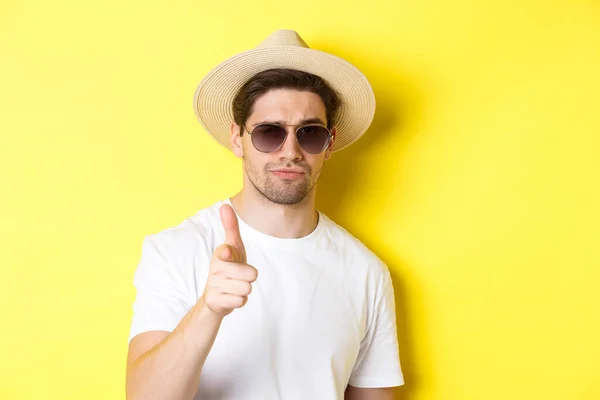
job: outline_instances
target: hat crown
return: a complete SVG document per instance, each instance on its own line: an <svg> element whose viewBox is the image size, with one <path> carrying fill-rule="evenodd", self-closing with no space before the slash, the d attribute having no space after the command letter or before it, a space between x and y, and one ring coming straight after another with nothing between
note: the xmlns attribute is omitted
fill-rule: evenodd
<svg viewBox="0 0 600 400"><path fill-rule="evenodd" d="M251 78L259 73L273 69L292 69L319 76L334 90L340 95L341 105L336 122L336 137L332 151L337 151L352 144L364 134L372 122L375 109L375 99L373 90L363 73L347 61L335 55L316 49L311 49L296 31L283 29L274 31L253 48L234 55L213 68L202 80L196 90L194 97L194 107L197 118L209 135L226 148L231 150L231 124L235 118L232 105L239 91Z"/></svg>
<svg viewBox="0 0 600 400"><path fill-rule="evenodd" d="M256 48L280 47L291 46L309 48L307 44L300 36L296 31L290 30L277 30L260 43Z"/></svg>

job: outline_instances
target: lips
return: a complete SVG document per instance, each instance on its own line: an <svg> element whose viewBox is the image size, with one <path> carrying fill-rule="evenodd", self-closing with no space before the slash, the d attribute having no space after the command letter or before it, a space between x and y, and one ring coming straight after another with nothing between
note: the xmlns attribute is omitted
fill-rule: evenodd
<svg viewBox="0 0 600 400"><path fill-rule="evenodd" d="M271 171L274 174L282 178L289 179L295 179L300 177L304 175L304 172L302 171L290 169L280 169Z"/></svg>
<svg viewBox="0 0 600 400"><path fill-rule="evenodd" d="M305 172L301 170L289 169L278 169L276 170L271 171L274 172L289 173L293 173L302 174Z"/></svg>

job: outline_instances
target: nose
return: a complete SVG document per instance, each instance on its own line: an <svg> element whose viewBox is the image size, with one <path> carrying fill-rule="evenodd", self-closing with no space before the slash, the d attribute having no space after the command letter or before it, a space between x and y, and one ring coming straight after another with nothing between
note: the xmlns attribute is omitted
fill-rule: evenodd
<svg viewBox="0 0 600 400"><path fill-rule="evenodd" d="M288 133L286 137L285 141L282 145L279 151L282 157L291 160L298 160L302 159L302 150L296 138L296 133L294 127L289 126L288 129Z"/></svg>

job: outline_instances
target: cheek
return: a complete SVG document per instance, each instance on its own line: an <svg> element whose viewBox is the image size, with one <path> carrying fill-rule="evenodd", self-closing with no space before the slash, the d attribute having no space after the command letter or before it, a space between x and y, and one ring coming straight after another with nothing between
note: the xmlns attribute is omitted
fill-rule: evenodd
<svg viewBox="0 0 600 400"><path fill-rule="evenodd" d="M249 135L246 132L240 139L241 145L244 155L249 155L251 150L252 144L250 141Z"/></svg>
<svg viewBox="0 0 600 400"><path fill-rule="evenodd" d="M318 175L322 168L324 164L325 158L325 156L318 156L320 157L315 157L311 159L307 160L311 168L311 174L314 178Z"/></svg>
<svg viewBox="0 0 600 400"><path fill-rule="evenodd" d="M268 169L268 162L260 157L260 154L255 154L251 151L249 152L245 152L243 159L247 170L252 172L254 174L263 174L266 169Z"/></svg>

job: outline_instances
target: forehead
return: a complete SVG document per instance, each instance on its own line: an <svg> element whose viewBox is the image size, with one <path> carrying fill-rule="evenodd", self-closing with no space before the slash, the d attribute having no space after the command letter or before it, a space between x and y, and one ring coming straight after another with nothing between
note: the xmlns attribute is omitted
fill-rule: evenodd
<svg viewBox="0 0 600 400"><path fill-rule="evenodd" d="M294 124L300 121L317 118L326 124L326 111L325 106L320 96L312 92L289 89L275 89L264 94L255 101L253 111L248 119L249 123L268 120L273 121L284 121L289 124Z"/></svg>

